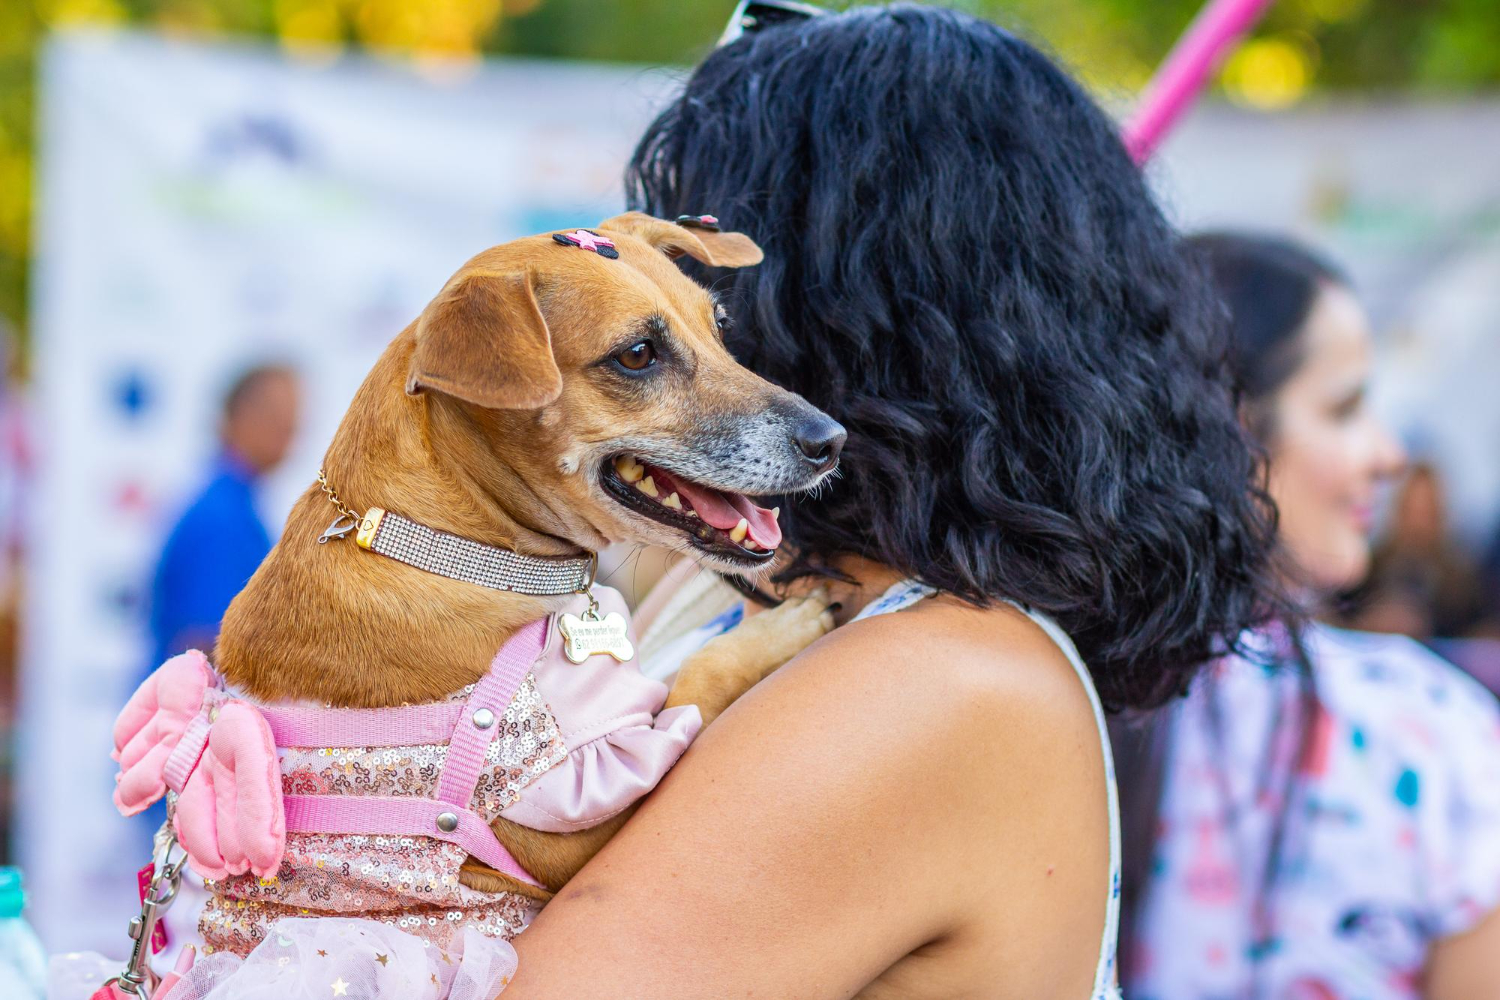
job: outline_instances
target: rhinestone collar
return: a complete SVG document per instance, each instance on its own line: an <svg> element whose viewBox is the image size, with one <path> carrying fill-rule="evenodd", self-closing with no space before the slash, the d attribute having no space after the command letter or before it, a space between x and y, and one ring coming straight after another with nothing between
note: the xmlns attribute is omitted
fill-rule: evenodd
<svg viewBox="0 0 1500 1000"><path fill-rule="evenodd" d="M320 485L340 514L318 538L319 544L341 538L353 531L358 547L440 576L497 590L535 596L551 596L587 592L593 582L597 566L596 554L567 558L549 558L530 556L433 529L376 506L359 516L338 498L320 469L318 477Z"/></svg>

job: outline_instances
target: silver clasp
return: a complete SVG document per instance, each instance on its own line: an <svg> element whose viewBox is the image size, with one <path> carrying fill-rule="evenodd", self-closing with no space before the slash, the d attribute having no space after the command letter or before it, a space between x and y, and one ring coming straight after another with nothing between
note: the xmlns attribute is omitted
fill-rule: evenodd
<svg viewBox="0 0 1500 1000"><path fill-rule="evenodd" d="M168 828L165 839L153 859L155 870L142 901L140 915L131 919L127 930L133 941L132 952L124 970L113 982L120 991L141 998L148 998L153 988L153 976L150 969L151 941L163 913L171 906L179 892L182 878L182 867L186 860L185 852L173 862L172 851L178 846L175 834Z"/></svg>
<svg viewBox="0 0 1500 1000"><path fill-rule="evenodd" d="M359 526L359 520L340 513L317 539L318 544L324 544L333 539L339 539L353 531Z"/></svg>
<svg viewBox="0 0 1500 1000"><path fill-rule="evenodd" d="M593 593L592 588L597 576L599 560L597 552L590 552L586 579L575 592L587 598L589 606L582 617L584 621L597 621L599 604Z"/></svg>

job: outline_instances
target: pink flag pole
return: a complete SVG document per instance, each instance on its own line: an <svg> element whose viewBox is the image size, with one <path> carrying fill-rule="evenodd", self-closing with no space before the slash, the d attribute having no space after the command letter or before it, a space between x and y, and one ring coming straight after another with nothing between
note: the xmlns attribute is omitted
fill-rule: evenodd
<svg viewBox="0 0 1500 1000"><path fill-rule="evenodd" d="M1145 163L1171 128L1192 104L1221 60L1254 25L1273 0L1211 0L1197 16L1148 84L1137 110L1125 127L1122 139L1136 163Z"/></svg>

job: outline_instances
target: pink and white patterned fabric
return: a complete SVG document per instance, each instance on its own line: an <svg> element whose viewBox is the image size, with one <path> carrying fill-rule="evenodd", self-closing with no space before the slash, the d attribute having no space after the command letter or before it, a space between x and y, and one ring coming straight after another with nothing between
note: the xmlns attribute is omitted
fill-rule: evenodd
<svg viewBox="0 0 1500 1000"><path fill-rule="evenodd" d="M225 689L200 653L169 660L132 698L116 727L116 758L122 763L116 800L123 812L139 812L170 789L179 793L173 824L194 868L206 877L211 896L200 921L205 953L245 955L271 939L271 928L286 917L329 916L371 918L455 954L470 931L505 940L525 927L537 906L522 894L479 892L459 882L460 867L471 854L529 881L487 828L499 815L538 830L563 831L587 828L614 816L651 790L691 742L702 723L696 706L663 710L667 687L641 676L637 663L596 655L577 665L564 658L554 616L526 627L501 651L486 678L434 705L342 711L310 705L255 705ZM594 591L602 614L627 610L618 593L601 586ZM457 814L458 828L445 834L433 826L440 811ZM558 612L583 613L587 598L569 598Z"/></svg>
<svg viewBox="0 0 1500 1000"><path fill-rule="evenodd" d="M1410 639L1313 626L1305 636L1320 703L1311 751L1301 763L1265 935L1253 934L1252 902L1259 891L1275 805L1258 779L1264 770L1278 719L1293 717L1298 682L1285 661L1265 666L1239 659L1226 661L1176 709L1153 879L1142 915L1132 1000L1283 998L1287 1000L1416 1000L1428 951L1436 940L1469 930L1500 906L1500 711L1492 694Z"/></svg>

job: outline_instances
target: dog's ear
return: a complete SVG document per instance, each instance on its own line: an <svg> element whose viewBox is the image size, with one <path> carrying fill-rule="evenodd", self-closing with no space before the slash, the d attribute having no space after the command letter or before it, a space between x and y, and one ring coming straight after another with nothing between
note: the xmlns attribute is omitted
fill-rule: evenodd
<svg viewBox="0 0 1500 1000"><path fill-rule="evenodd" d="M416 344L408 372L408 394L430 388L489 409L535 409L555 401L562 391L561 374L554 360L549 330L538 306L529 274L470 271L457 275L426 308L416 324Z"/></svg>
<svg viewBox="0 0 1500 1000"><path fill-rule="evenodd" d="M702 228L689 228L632 210L599 223L599 230L611 230L644 240L674 259L685 253L703 263L717 267L744 267L760 263L764 255L758 245L745 234Z"/></svg>

